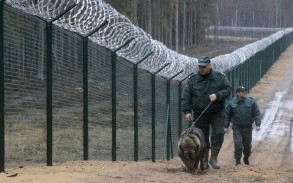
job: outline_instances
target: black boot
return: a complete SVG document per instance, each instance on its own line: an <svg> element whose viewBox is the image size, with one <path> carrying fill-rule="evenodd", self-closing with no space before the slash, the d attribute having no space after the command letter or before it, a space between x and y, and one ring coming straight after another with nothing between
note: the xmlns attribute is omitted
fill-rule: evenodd
<svg viewBox="0 0 293 183"><path fill-rule="evenodd" d="M217 160L218 155L220 151L220 149L211 148L211 156L209 162L209 163L212 167L212 168L216 169L220 169L220 166Z"/></svg>
<svg viewBox="0 0 293 183"><path fill-rule="evenodd" d="M244 156L243 159L243 163L244 161L245 165L249 165L249 157L248 156Z"/></svg>
<svg viewBox="0 0 293 183"><path fill-rule="evenodd" d="M236 166L241 164L240 159L241 158L236 158Z"/></svg>
<svg viewBox="0 0 293 183"><path fill-rule="evenodd" d="M209 169L208 159L209 155L209 150L206 151L208 152L206 152L203 160L204 166L205 171L207 169Z"/></svg>

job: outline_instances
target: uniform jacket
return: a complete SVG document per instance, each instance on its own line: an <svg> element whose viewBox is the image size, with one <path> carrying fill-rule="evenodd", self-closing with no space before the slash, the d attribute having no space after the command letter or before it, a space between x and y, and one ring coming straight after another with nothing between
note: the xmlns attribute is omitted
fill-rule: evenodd
<svg viewBox="0 0 293 183"><path fill-rule="evenodd" d="M261 125L261 120L260 111L258 106L253 98L247 96L240 100L236 97L232 98L227 104L225 111L225 127L228 128L230 123L230 122L237 126L242 127L251 127L254 121L257 127Z"/></svg>
<svg viewBox="0 0 293 183"><path fill-rule="evenodd" d="M191 76L188 80L188 82L183 92L182 99L182 109L185 114L189 113L193 110L196 113L202 113L207 106L210 102L209 95L215 93L217 97L217 100L213 102L210 106L205 112L206 114L216 112L222 109L224 109L225 105L225 101L230 95L231 91L231 87L229 82L225 74L215 71L211 69L209 75L203 76L198 73Z"/></svg>

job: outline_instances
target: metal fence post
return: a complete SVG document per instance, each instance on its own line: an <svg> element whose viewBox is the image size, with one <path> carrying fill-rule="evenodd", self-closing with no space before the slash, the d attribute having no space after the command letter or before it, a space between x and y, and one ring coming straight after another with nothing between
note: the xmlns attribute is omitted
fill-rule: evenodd
<svg viewBox="0 0 293 183"><path fill-rule="evenodd" d="M116 103L117 99L116 88L116 71L117 73L116 67L116 63L117 57L116 52L121 49L132 41L135 38L130 38L130 39L125 42L125 43L115 50L111 50L111 54L112 76L112 161L116 161L117 159L117 155L116 151L117 145L117 131L116 127L117 117L117 113L116 109L117 109Z"/></svg>
<svg viewBox="0 0 293 183"><path fill-rule="evenodd" d="M236 70L234 67L232 71L231 69L231 78L232 78L230 82L231 82L232 87L232 91L235 91L236 87L237 87L235 83L236 83L237 75L236 74ZM231 92L233 93L232 97L236 96L235 95L235 92Z"/></svg>
<svg viewBox="0 0 293 183"><path fill-rule="evenodd" d="M48 166L52 166L52 138L53 140L52 133L52 22L46 22L46 36L47 44L46 42L47 60L47 164Z"/></svg>
<svg viewBox="0 0 293 183"><path fill-rule="evenodd" d="M82 35L78 34L82 37L83 43L83 87L83 158L84 160L88 160L88 37L95 33L96 32L108 23L108 21L104 21L102 24L87 34L86 35Z"/></svg>
<svg viewBox="0 0 293 183"><path fill-rule="evenodd" d="M111 69L112 87L112 161L116 161L117 157L116 152L117 141L116 132L116 116L117 118L116 109L116 102L117 98L116 93L116 56L115 52L111 52L111 65L112 69Z"/></svg>
<svg viewBox="0 0 293 183"><path fill-rule="evenodd" d="M156 128L156 112L155 107L156 109L156 104L155 100L156 98L155 91L156 93L155 86L155 78L156 74L160 72L160 71L172 63L168 63L164 65L155 72L151 74L152 78L152 162L155 162L156 160L156 151L155 153L156 147L156 134L155 136Z"/></svg>
<svg viewBox="0 0 293 183"><path fill-rule="evenodd" d="M137 78L138 72L138 64L139 64L149 57L154 52L151 52L148 54L140 60L133 65L133 71L134 89L134 161L138 161L138 88L138 76Z"/></svg>
<svg viewBox="0 0 293 183"><path fill-rule="evenodd" d="M182 130L182 120L181 122L182 118L182 104L181 100L182 94L182 82L188 78L195 73L192 73L186 77L179 82L179 87L178 85L179 89L179 95L178 93L179 97L178 95L179 99L179 109L178 113L179 119L178 134L179 134L178 138L180 137Z"/></svg>
<svg viewBox="0 0 293 183"><path fill-rule="evenodd" d="M76 3L74 3L54 18L50 20L47 20L40 18L46 22L46 38L47 42L46 45L47 51L46 49L47 55L47 164L48 166L52 166L52 148L53 142L52 144L53 139L52 124L52 113L53 115L52 108L52 97L53 99L52 92L52 68L53 56L52 58L53 53L53 49L52 45L53 39L52 35L53 29L53 22L57 20L66 13L72 9L76 6Z"/></svg>
<svg viewBox="0 0 293 183"><path fill-rule="evenodd" d="M4 110L4 22L4 0L0 0L0 147L3 147L1 148L0 149L0 172L4 172L5 168L5 129Z"/></svg>
<svg viewBox="0 0 293 183"><path fill-rule="evenodd" d="M173 157L173 152L172 143L173 145L172 138L172 131L171 127L170 112L170 81L184 71L182 70L180 71L171 77L172 78L167 79L167 106L169 106L169 112L167 118L167 126L166 143L167 159L168 160L170 160L170 155L172 159Z"/></svg>

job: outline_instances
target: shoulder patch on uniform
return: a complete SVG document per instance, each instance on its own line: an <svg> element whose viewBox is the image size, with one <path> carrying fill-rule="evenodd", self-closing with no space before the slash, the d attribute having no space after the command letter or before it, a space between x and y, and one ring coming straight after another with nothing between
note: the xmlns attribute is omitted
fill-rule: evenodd
<svg viewBox="0 0 293 183"><path fill-rule="evenodd" d="M190 77L193 77L197 75L197 73L193 73Z"/></svg>
<svg viewBox="0 0 293 183"><path fill-rule="evenodd" d="M250 96L247 96L248 98L254 100L254 98Z"/></svg>
<svg viewBox="0 0 293 183"><path fill-rule="evenodd" d="M189 79L196 76L197 74L194 73L187 78Z"/></svg>
<svg viewBox="0 0 293 183"><path fill-rule="evenodd" d="M222 72L218 71L213 71L216 73L220 75L226 75Z"/></svg>

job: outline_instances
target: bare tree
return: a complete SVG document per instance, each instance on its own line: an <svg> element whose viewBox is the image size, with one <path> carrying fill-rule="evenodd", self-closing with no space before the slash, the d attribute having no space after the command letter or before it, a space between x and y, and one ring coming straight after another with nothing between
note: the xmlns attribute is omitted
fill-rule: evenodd
<svg viewBox="0 0 293 183"><path fill-rule="evenodd" d="M182 37L182 50L185 51L186 47L185 49L186 37L186 0L183 0L183 22Z"/></svg>
<svg viewBox="0 0 293 183"><path fill-rule="evenodd" d="M147 9L148 9L147 14L148 16L147 15L148 19L147 28L147 32L150 34L152 34L152 0L148 0L147 3Z"/></svg>
<svg viewBox="0 0 293 183"><path fill-rule="evenodd" d="M176 10L175 19L175 50L178 51L179 47L179 37L178 39L179 35L179 32L178 27L179 29L178 25L179 19L178 21L179 16L178 18L179 11L178 13L179 9L178 0L175 0L175 12Z"/></svg>

